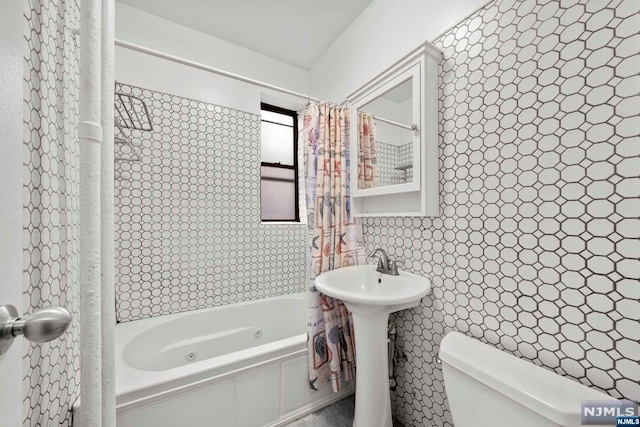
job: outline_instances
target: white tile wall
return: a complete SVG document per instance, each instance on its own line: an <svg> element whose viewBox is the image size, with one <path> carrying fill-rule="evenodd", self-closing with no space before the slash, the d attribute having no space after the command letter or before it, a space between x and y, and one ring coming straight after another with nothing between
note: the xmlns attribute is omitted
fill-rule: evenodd
<svg viewBox="0 0 640 427"><path fill-rule="evenodd" d="M54 0L50 1L25 0L24 5L25 24L24 127L24 306L27 313L52 305L60 305L69 309L73 317L71 328L60 338L49 343L37 344L22 339L25 350L23 370L25 399L23 408L25 426L71 426L71 407L79 394L78 265L78 142L76 134L78 115L78 47L71 32L79 24L79 8L75 1Z"/></svg>
<svg viewBox="0 0 640 427"><path fill-rule="evenodd" d="M398 325L401 357L397 372L398 387L393 394L394 415L407 426L452 426L440 367L435 361L440 341L447 332L454 329L617 397L640 399L640 101L640 36L637 31L640 2L633 0L521 0L499 0L485 7L434 41L445 52L441 68L441 168L442 216L438 218L370 218L364 220L367 251L379 246L388 249L391 257L405 259L405 269L433 278L433 292L420 307L400 313Z"/></svg>
<svg viewBox="0 0 640 427"><path fill-rule="evenodd" d="M118 83L117 90L142 97L149 107L154 128L152 132L133 131L133 142L142 148L142 161L135 163L117 161L115 186L116 244L116 282L117 316L119 322L297 292L304 290L306 249L306 224L260 224L260 116L240 111Z"/></svg>

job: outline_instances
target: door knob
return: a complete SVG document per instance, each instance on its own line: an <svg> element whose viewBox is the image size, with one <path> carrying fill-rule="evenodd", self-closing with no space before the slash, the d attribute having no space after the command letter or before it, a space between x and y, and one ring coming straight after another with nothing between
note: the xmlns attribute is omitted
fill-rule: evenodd
<svg viewBox="0 0 640 427"><path fill-rule="evenodd" d="M18 313L14 306L10 305L0 306L0 355L8 350L16 336L24 335L29 340L33 342L40 343L51 341L61 336L68 328L71 322L71 316L68 310L62 307L50 307L38 310L32 314L23 318L18 317Z"/></svg>

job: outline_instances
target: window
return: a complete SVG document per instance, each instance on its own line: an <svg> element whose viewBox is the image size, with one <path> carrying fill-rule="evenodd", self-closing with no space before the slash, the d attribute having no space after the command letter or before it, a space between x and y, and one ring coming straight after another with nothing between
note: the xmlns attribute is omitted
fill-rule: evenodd
<svg viewBox="0 0 640 427"><path fill-rule="evenodd" d="M298 193L297 113L296 112L262 103L261 108L261 218L263 222L278 221L299 222Z"/></svg>

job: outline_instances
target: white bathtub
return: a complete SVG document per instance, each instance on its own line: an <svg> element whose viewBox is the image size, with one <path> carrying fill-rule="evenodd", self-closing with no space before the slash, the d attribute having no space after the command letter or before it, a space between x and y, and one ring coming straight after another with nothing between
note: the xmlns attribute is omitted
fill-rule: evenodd
<svg viewBox="0 0 640 427"><path fill-rule="evenodd" d="M332 393L329 385L316 392L309 390L306 348L306 296L301 293L119 324L116 328L117 375L116 382L118 427L246 427L279 426L352 393L354 388L352 383L338 394Z"/></svg>

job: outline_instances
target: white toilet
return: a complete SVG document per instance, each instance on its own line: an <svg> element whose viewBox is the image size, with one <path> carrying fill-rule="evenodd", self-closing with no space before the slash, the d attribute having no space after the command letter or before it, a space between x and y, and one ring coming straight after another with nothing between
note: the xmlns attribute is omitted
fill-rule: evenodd
<svg viewBox="0 0 640 427"><path fill-rule="evenodd" d="M455 427L533 427L580 426L581 400L617 400L609 396L494 348L457 332L450 332L442 341L440 351L446 392Z"/></svg>

